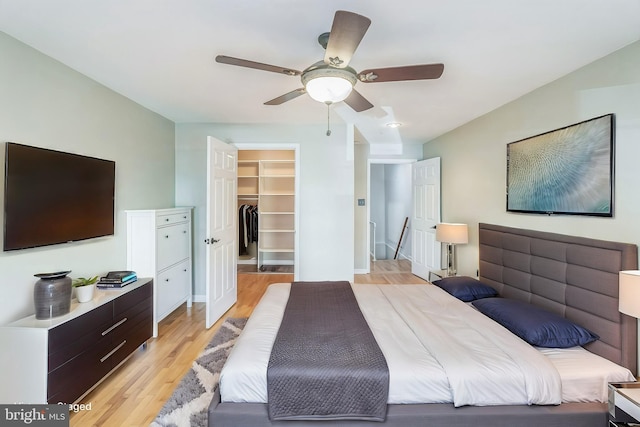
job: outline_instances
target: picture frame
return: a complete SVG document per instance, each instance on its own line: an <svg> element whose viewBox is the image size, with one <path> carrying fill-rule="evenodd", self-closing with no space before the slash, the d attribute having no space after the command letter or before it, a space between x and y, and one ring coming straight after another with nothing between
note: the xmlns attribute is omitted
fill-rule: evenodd
<svg viewBox="0 0 640 427"><path fill-rule="evenodd" d="M507 144L507 196L506 211L520 213L582 215L612 217L614 212L614 175L615 115L611 113Z"/></svg>

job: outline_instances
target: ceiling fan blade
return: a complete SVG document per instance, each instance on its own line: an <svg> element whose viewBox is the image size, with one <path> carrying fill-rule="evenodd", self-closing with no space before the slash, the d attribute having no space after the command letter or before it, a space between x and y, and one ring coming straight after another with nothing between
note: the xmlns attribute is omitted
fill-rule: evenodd
<svg viewBox="0 0 640 427"><path fill-rule="evenodd" d="M373 107L373 104L372 104L358 92L354 88L349 95L344 101L348 105L355 111L360 112L367 110Z"/></svg>
<svg viewBox="0 0 640 427"><path fill-rule="evenodd" d="M237 58L221 55L215 57L216 62L225 64L245 67L255 69L273 72L287 75L292 76L300 75L302 72L288 68L271 65Z"/></svg>
<svg viewBox="0 0 640 427"><path fill-rule="evenodd" d="M353 54L363 38L371 23L369 18L351 12L338 10L335 14L326 49L324 63L340 68L348 66Z"/></svg>
<svg viewBox="0 0 640 427"><path fill-rule="evenodd" d="M264 105L278 105L296 98L306 93L305 88L300 88L293 91L287 93L271 100L264 103Z"/></svg>
<svg viewBox="0 0 640 427"><path fill-rule="evenodd" d="M435 64L429 64L408 66L385 68L364 70L358 74L358 79L364 83L401 81L412 80L435 79L439 78L442 74L444 69L444 65L440 63Z"/></svg>

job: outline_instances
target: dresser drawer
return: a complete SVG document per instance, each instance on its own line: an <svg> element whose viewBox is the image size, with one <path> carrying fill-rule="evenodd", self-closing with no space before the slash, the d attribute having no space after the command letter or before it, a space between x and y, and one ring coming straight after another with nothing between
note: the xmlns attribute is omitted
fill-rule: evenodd
<svg viewBox="0 0 640 427"><path fill-rule="evenodd" d="M100 338L100 333L110 325L113 319L113 305L110 303L101 306L79 317L54 328L49 331L48 346L50 357L55 354L67 349L65 347L82 346L82 341L87 341L88 337L94 337L94 342ZM77 340L81 343L76 344Z"/></svg>
<svg viewBox="0 0 640 427"><path fill-rule="evenodd" d="M158 215L157 220L157 225L160 227L164 225L169 225L188 221L190 216L188 212L182 212L184 213L179 213L162 215Z"/></svg>
<svg viewBox="0 0 640 427"><path fill-rule="evenodd" d="M123 339L127 339L127 336L131 330L137 328L139 324L143 323L147 325L151 331L152 326L153 306L152 298L148 298L119 315L120 319L117 323L119 326L113 329L110 333L111 339L115 342L120 343ZM151 337L151 333L146 339L145 340Z"/></svg>
<svg viewBox="0 0 640 427"><path fill-rule="evenodd" d="M173 226L158 228L156 232L157 234L157 269L162 270L176 263L189 257L190 251L190 241L189 224L178 224Z"/></svg>
<svg viewBox="0 0 640 427"><path fill-rule="evenodd" d="M187 297L190 291L190 282L191 278L190 261L187 260L159 274L156 286L157 288L157 312L159 317L162 317L177 307L177 305Z"/></svg>
<svg viewBox="0 0 640 427"><path fill-rule="evenodd" d="M136 319L133 319L132 323L128 326L128 330L124 333L120 332L112 337L115 346L119 346L118 350L113 353L110 358L113 365L115 367L149 339L153 335L152 314L150 310L147 317L140 317Z"/></svg>
<svg viewBox="0 0 640 427"><path fill-rule="evenodd" d="M47 401L50 403L72 403L108 373L113 368L112 364L108 362L101 362L100 359L110 351L112 347L112 343L110 338L104 338L96 342L94 342L92 346L49 373L47 380Z"/></svg>
<svg viewBox="0 0 640 427"><path fill-rule="evenodd" d="M120 320L122 314L128 311L133 307L140 306L141 302L153 297L152 296L153 291L152 282L150 282L145 285L126 294L121 297L114 300L114 307L113 314L116 321Z"/></svg>

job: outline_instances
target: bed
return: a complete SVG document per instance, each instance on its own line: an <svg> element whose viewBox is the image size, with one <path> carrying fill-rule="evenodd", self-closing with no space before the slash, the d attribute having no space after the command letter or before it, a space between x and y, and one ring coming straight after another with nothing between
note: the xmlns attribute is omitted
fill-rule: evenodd
<svg viewBox="0 0 640 427"><path fill-rule="evenodd" d="M637 320L619 313L617 308L618 270L637 269L637 249L635 245L597 240L480 223L480 280L492 286L501 296L530 303L561 315L593 331L601 338L586 345L587 354L617 364L635 375L637 355ZM487 406L473 406L473 400L447 403L422 403L410 400L411 391L398 399L397 379L390 381L390 396L397 396L389 404L384 422L350 420L316 421L270 421L266 403L244 401L215 394L209 409L209 425L216 427L247 426L299 426L322 425L369 426L379 424L394 426L424 425L437 426L535 426L539 425L558 426L564 425L605 426L607 421L607 403L571 401L563 395L561 404L523 404L516 400L512 403L503 405L493 403ZM396 286L404 292L429 292L428 299L442 299L443 304L451 304L461 310L475 310L445 294L434 286L424 285L434 289L422 289L414 285ZM378 292L387 292L390 287L382 291L367 286L365 296L372 292L371 298L377 298ZM368 322L372 324L371 313L378 311L364 308L363 313ZM287 294L286 285L281 285L275 292ZM389 319L372 328L378 333ZM360 303L364 291L354 291ZM269 322L261 318L258 323L263 327ZM224 395L228 388L223 381L221 388ZM487 322L476 317L472 324ZM392 294L381 299L393 299ZM267 310L266 319L273 315ZM279 326L278 317L272 322ZM262 331L254 335L265 336ZM473 316L484 316L476 312ZM236 379L231 383L242 383Z"/></svg>

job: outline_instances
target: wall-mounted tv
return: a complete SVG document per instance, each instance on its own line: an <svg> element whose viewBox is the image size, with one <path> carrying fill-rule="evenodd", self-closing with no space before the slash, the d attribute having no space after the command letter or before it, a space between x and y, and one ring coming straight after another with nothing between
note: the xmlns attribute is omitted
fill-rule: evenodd
<svg viewBox="0 0 640 427"><path fill-rule="evenodd" d="M23 249L82 240L114 234L115 166L115 162L96 158L7 142L5 148L4 215L4 251Z"/></svg>
<svg viewBox="0 0 640 427"><path fill-rule="evenodd" d="M615 127L613 114L609 114L507 144L507 211L524 213L586 215L606 217L613 217L614 171L614 151Z"/></svg>

